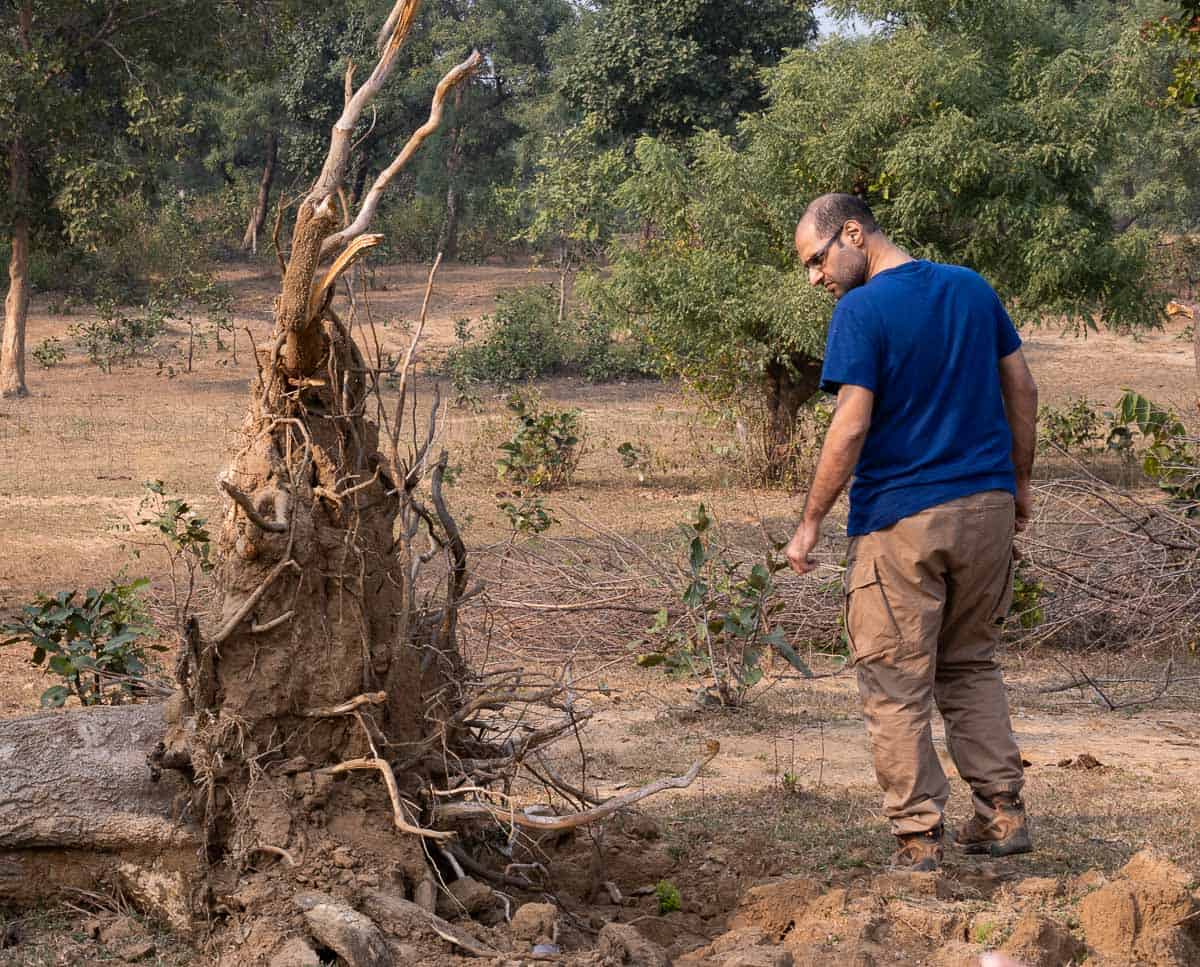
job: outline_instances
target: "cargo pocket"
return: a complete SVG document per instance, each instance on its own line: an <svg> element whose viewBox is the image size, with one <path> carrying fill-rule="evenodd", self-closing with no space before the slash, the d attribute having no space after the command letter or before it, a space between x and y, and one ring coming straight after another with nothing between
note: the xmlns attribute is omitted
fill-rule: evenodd
<svg viewBox="0 0 1200 967"><path fill-rule="evenodd" d="M856 561L847 572L844 601L844 621L853 663L870 660L896 648L902 641L902 636L873 560Z"/></svg>

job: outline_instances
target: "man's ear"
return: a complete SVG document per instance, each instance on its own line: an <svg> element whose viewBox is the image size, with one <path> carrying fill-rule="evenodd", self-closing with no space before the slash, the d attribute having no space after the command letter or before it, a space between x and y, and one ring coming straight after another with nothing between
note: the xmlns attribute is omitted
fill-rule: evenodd
<svg viewBox="0 0 1200 967"><path fill-rule="evenodd" d="M866 234L860 222L854 219L849 219L845 224L843 230L843 236L849 244L859 248L864 247L866 239Z"/></svg>

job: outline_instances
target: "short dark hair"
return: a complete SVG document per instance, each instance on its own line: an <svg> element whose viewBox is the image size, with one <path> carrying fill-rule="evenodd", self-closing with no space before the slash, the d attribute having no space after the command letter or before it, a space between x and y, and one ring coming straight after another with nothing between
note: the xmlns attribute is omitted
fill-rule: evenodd
<svg viewBox="0 0 1200 967"><path fill-rule="evenodd" d="M811 202L805 212L805 217L811 218L819 236L830 235L842 227L850 219L857 220L868 235L878 230L878 225L870 208L862 198L856 195L845 193L830 193L820 196Z"/></svg>

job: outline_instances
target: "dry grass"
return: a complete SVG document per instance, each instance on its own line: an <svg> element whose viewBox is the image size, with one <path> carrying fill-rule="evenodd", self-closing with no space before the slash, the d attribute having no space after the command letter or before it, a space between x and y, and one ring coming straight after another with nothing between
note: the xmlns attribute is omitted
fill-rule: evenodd
<svg viewBox="0 0 1200 967"><path fill-rule="evenodd" d="M680 887L701 890L704 852L718 845L741 856L749 876L791 871L846 876L879 869L892 845L882 820L852 674L803 682L777 661L749 710L716 714L696 712L693 682L632 665L652 616L676 591L660 572L683 551L678 526L703 501L717 519L729 556L756 557L764 547L763 532L786 537L800 508L799 496L744 486L729 432L704 419L675 386L649 382L598 386L557 378L538 384L547 405L579 407L588 430L585 451L573 486L545 498L560 521L545 540L515 545L496 501L495 446L511 432L502 399L485 397L483 411L452 410L442 438L461 474L447 495L473 554L474 576L489 586L464 614L468 652L475 661L518 659L547 671L572 661L576 674L604 689L587 694L597 713L588 725L589 787L609 792L682 771L709 739L721 740L723 752L690 790L651 801L679 864ZM136 508L143 480L160 479L207 515L218 510L214 480L228 459L243 414L251 363L244 350L238 368L209 352L192 375L167 378L150 365L105 375L77 360L31 376L34 399L0 406L0 613L40 592L101 582L123 567L154 575L156 594L167 592L161 564L149 555L135 562L109 532ZM1151 708L1107 713L1084 688L1044 694L1046 685L1066 681L1081 659L1040 649L1010 652L1004 659L1012 688L1016 730L1030 767L1028 794L1040 850L1011 867L1021 876L1115 869L1140 845L1161 845L1192 869L1200 869L1200 822L1193 807L1200 759L1198 689L1173 691ZM1039 331L1027 341L1028 355L1047 403L1079 395L1114 400L1126 384L1189 413L1193 387L1190 348L1169 331L1135 342L1104 334L1083 341ZM491 311L496 290L540 279L525 267L449 267L440 276L431 311L426 360L453 343L453 319ZM781 576L788 626L822 673L838 670L837 646L837 579L830 571L821 582ZM380 269L371 307L378 320L415 317L426 275L417 266ZM0 716L30 713L46 683L18 653L0 650ZM255 266L234 271L239 320L265 341L276 282ZM1106 677L1157 678L1166 655L1132 644L1119 654L1100 651L1086 657L1088 673ZM50 918L37 931L47 937L0 964L49 964L54 937L70 934L71 921ZM622 467L615 448L627 440L651 455L647 481ZM29 338L62 333L73 319L50 318L35 301ZM1099 773L1058 768L1059 759L1091 752L1107 766ZM385 349L403 345L401 325L380 328ZM955 780L951 818L962 820L966 789ZM1180 645L1176 670L1197 674L1196 658ZM820 553L836 566L844 545L832 535ZM641 610L575 607L622 594L617 603ZM416 390L427 400L431 377L422 374ZM568 749L561 765L579 761Z"/></svg>

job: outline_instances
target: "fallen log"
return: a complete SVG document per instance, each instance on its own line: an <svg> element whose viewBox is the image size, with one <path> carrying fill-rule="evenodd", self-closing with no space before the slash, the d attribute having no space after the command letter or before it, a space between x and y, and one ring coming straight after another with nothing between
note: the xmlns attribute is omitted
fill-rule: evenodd
<svg viewBox="0 0 1200 967"><path fill-rule="evenodd" d="M185 781L171 772L152 782L147 757L165 734L163 705L132 705L46 713L0 722L0 901L25 902L44 899L68 888L94 889L107 879L134 894L147 878L174 883L182 890L198 863L199 832L176 815L187 798ZM150 908L179 927L179 903L170 914Z"/></svg>

